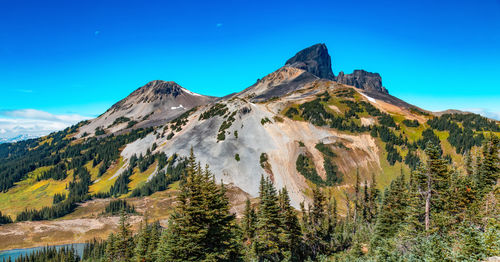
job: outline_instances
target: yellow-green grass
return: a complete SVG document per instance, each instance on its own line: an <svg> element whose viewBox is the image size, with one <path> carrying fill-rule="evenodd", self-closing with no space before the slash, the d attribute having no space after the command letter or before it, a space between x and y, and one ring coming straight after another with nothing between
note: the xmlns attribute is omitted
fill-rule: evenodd
<svg viewBox="0 0 500 262"><path fill-rule="evenodd" d="M449 154L452 158L453 162L457 164L461 164L462 162L462 157L458 154L456 153L456 149L450 144L448 140L447 140L449 136L449 132L447 131L442 131L434 130L434 132L438 137L441 141L441 145L443 150L443 154L445 155Z"/></svg>
<svg viewBox="0 0 500 262"><path fill-rule="evenodd" d="M422 134L425 129L424 125L420 125L417 127L407 127L406 125L402 124L400 124L401 133L404 132L403 136L409 137L408 138L408 140L412 142L416 141L422 138Z"/></svg>
<svg viewBox="0 0 500 262"><path fill-rule="evenodd" d="M99 168L101 167L103 163L102 162L97 165L94 167L92 167L92 162L94 161L89 161L88 163L83 166L88 170L91 175L91 180L94 181L97 179L98 179Z"/></svg>
<svg viewBox="0 0 500 262"><path fill-rule="evenodd" d="M131 191L127 194L122 197L125 197L129 195L130 195L132 190L139 187L147 182L148 177L153 173L156 168L158 162L154 162L148 169L143 172L139 172L138 168L135 168L134 171L133 175L131 176L130 177L131 182L129 183L129 187Z"/></svg>
<svg viewBox="0 0 500 262"><path fill-rule="evenodd" d="M117 164L116 162L100 177L98 182L96 182L89 187L89 191L92 195L93 194L100 192L108 192L114 183L118 176L114 177L115 178L110 179L125 163L122 157L120 157Z"/></svg>
<svg viewBox="0 0 500 262"><path fill-rule="evenodd" d="M50 145L52 144L53 139L52 137L48 138L50 137L43 137L39 143L39 147L40 146L47 143Z"/></svg>
<svg viewBox="0 0 500 262"><path fill-rule="evenodd" d="M22 181L18 182L15 186L5 193L0 193L0 211L5 214L10 215L13 219L20 212L26 209L41 209L42 207L51 206L52 204L54 194L66 192L66 184L73 179L71 173L65 180L57 181L52 179L39 181L35 179L43 172L49 169L51 167L42 167L29 174L28 178Z"/></svg>
<svg viewBox="0 0 500 262"><path fill-rule="evenodd" d="M387 160L387 152L384 150L380 150L379 153L380 165L382 170L376 178L377 182L378 189L383 189L388 186L391 182L393 180L401 174L401 168L405 174L408 175L410 171L409 167L403 163L397 162L391 166ZM379 149L385 149L385 144L377 138L377 144Z"/></svg>

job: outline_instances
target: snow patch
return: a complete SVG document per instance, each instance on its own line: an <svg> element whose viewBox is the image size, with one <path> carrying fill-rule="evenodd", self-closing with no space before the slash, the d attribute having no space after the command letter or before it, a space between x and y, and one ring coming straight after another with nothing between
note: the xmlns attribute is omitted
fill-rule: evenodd
<svg viewBox="0 0 500 262"><path fill-rule="evenodd" d="M184 88L182 88L184 92L185 92L191 95L196 96L203 96L200 94L198 94L190 91Z"/></svg>
<svg viewBox="0 0 500 262"><path fill-rule="evenodd" d="M177 107L171 107L172 110L180 109L184 109L183 105L181 104Z"/></svg>
<svg viewBox="0 0 500 262"><path fill-rule="evenodd" d="M362 95L370 101L370 102L377 103L377 101L373 98L368 96L363 93L359 93Z"/></svg>

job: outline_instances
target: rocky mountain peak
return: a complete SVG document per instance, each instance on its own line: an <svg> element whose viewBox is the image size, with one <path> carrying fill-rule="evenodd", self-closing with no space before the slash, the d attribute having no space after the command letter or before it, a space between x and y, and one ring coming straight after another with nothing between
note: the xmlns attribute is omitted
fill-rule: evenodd
<svg viewBox="0 0 500 262"><path fill-rule="evenodd" d="M382 81L381 76L377 73L368 72L364 70L355 70L350 74L345 74L341 71L336 78L336 82L344 84L354 86L360 89L367 90L371 90L378 91L384 93L388 93L388 90L382 86Z"/></svg>
<svg viewBox="0 0 500 262"><path fill-rule="evenodd" d="M152 90L155 95L171 95L175 97L179 96L185 89L180 86L176 82L172 81L155 80L149 82L144 86L141 88L144 92L147 90Z"/></svg>
<svg viewBox="0 0 500 262"><path fill-rule="evenodd" d="M331 58L328 52L327 48L325 44L321 43L322 44L316 44L300 51L286 62L285 66L295 67L306 71L318 77L326 79L334 79L334 75L332 71Z"/></svg>

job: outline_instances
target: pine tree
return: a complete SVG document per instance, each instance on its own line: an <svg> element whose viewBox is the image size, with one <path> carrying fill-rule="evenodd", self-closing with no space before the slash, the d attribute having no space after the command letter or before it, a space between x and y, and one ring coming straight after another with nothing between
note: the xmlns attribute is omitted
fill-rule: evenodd
<svg viewBox="0 0 500 262"><path fill-rule="evenodd" d="M141 262L151 261L149 257L147 257L148 245L149 245L150 237L150 227L147 222L147 219L143 225L141 221L141 223L139 227L139 232L136 236L137 240L134 251L134 261Z"/></svg>
<svg viewBox="0 0 500 262"><path fill-rule="evenodd" d="M242 228L244 236L244 240L246 245L250 245L253 239L255 232L256 214L254 208L251 207L251 203L249 199L247 198L244 212L242 222Z"/></svg>
<svg viewBox="0 0 500 262"><path fill-rule="evenodd" d="M372 246L376 246L380 241L381 239L393 237L400 228L406 216L407 198L408 200L407 189L404 174L401 174L398 178L392 181L388 189L386 189L380 213L378 216L376 221L374 238L372 242Z"/></svg>
<svg viewBox="0 0 500 262"><path fill-rule="evenodd" d="M325 197L320 188L314 186L313 191L313 202L311 207L307 214L304 213L303 216L308 216L307 224L304 225L304 240L307 251L306 255L314 259L315 258L322 254L326 254L327 248L330 244L331 236L328 231L330 224L326 211L326 201Z"/></svg>
<svg viewBox="0 0 500 262"><path fill-rule="evenodd" d="M286 261L302 261L300 252L301 242L301 230L299 222L294 208L290 205L290 201L286 187L279 191L279 201L281 220L282 233L281 236L281 242L283 246L283 250L284 256Z"/></svg>
<svg viewBox="0 0 500 262"><path fill-rule="evenodd" d="M204 172L196 162L192 148L188 162L187 173L181 187L181 191L175 211L169 221L169 225L162 237L157 255L159 261L237 261L241 259L240 250L235 229L237 228L234 215L229 212L229 203L225 193L224 185L217 185L207 167Z"/></svg>
<svg viewBox="0 0 500 262"><path fill-rule="evenodd" d="M498 137L492 134L486 139L482 147L482 160L476 177L476 181L482 196L483 194L489 190L490 190L492 185L494 185L500 176L500 162L499 155L500 145L500 141Z"/></svg>
<svg viewBox="0 0 500 262"><path fill-rule="evenodd" d="M266 179L262 178L261 181L260 203L258 208L256 228L254 242L254 251L259 261L267 260L270 261L280 261L284 258L280 247L281 222L279 212L279 206L275 188L269 178Z"/></svg>
<svg viewBox="0 0 500 262"><path fill-rule="evenodd" d="M149 260L147 261L157 261L156 256L156 251L158 247L160 239L161 229L161 227L159 221L156 221L150 225L150 235L146 256Z"/></svg>
<svg viewBox="0 0 500 262"><path fill-rule="evenodd" d="M358 222L358 218L360 207L360 181L359 168L357 168L356 171L356 179L354 187L355 187L354 207L354 218L353 218L355 222Z"/></svg>
<svg viewBox="0 0 500 262"><path fill-rule="evenodd" d="M377 187L376 179L374 173L372 173L371 181L370 186L368 204L368 217L367 221L370 223L374 221L375 221L377 214L378 207L377 205L377 201L379 197L380 193L379 189Z"/></svg>
<svg viewBox="0 0 500 262"><path fill-rule="evenodd" d="M443 210L447 199L447 191L449 188L449 174L447 164L447 162L441 158L441 154L438 147L429 142L425 150L427 158L425 165L421 164L417 170L415 178L418 184L419 192L425 199L425 212L424 221L426 230L429 230L431 226L431 213L434 209L434 216L437 217L437 211Z"/></svg>
<svg viewBox="0 0 500 262"><path fill-rule="evenodd" d="M473 167L472 158L470 150L465 152L463 158L464 158L464 162L466 174L470 176L471 175L473 174Z"/></svg>
<svg viewBox="0 0 500 262"><path fill-rule="evenodd" d="M117 248L116 253L116 261L130 261L133 255L133 242L132 233L130 229L131 226L128 222L128 216L123 210L120 217L119 226L119 233L117 234L116 245Z"/></svg>

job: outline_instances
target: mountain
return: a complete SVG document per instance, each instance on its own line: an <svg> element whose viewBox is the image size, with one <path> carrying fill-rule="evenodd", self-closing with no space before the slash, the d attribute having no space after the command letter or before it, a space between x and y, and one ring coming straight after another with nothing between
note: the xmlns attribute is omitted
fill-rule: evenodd
<svg viewBox="0 0 500 262"><path fill-rule="evenodd" d="M85 133L90 134L95 133L95 129L100 129L107 133L114 133L132 127L144 127L161 125L171 120L189 110L195 107L214 101L215 97L206 96L194 93L171 81L154 80L150 82L134 91L128 96L115 104L103 114L82 127L79 131L79 136Z"/></svg>
<svg viewBox="0 0 500 262"><path fill-rule="evenodd" d="M439 116L390 95L383 85L379 74L356 69L352 74L334 76L331 67L331 59L325 44L317 44L300 51L281 67L240 92L219 98L196 94L173 82L157 80L148 83L114 105L99 117L44 137L0 146L0 211L20 220L45 220L36 222L20 222L9 225L4 233L0 227L0 249L22 247L35 244L81 242L116 231L117 217L104 216L106 206L115 198L122 198L133 204L139 212L149 212L150 217L165 225L178 192L180 178L186 169L186 161L192 151L200 165L208 165L216 180L225 183L233 212L242 215L246 198L258 198L261 177L267 177L277 189L287 188L292 206L298 209L302 203L311 204L314 188L324 188L328 195L343 202L353 199L356 181L368 186L377 181L378 189L383 189L402 173L408 174L418 166L428 142L440 144L439 152L448 160L463 164L465 153L476 151L489 133L500 134L499 123L474 114L443 114ZM349 212L344 204L339 205L339 212L344 215ZM63 204L57 204L61 194L68 197ZM131 222L137 225L141 218L135 215ZM30 235L19 238L19 234Z"/></svg>
<svg viewBox="0 0 500 262"><path fill-rule="evenodd" d="M381 76L377 73L373 73L362 70L354 70L353 74L345 74L341 71L336 78L336 82L356 87L364 90L372 90L381 92L388 93L388 90L382 86L382 81Z"/></svg>
<svg viewBox="0 0 500 262"><path fill-rule="evenodd" d="M320 78L327 79L335 79L332 69L331 58L328 52L328 50L325 44L317 44L300 51L294 56L285 62L285 66L293 67L304 70Z"/></svg>

